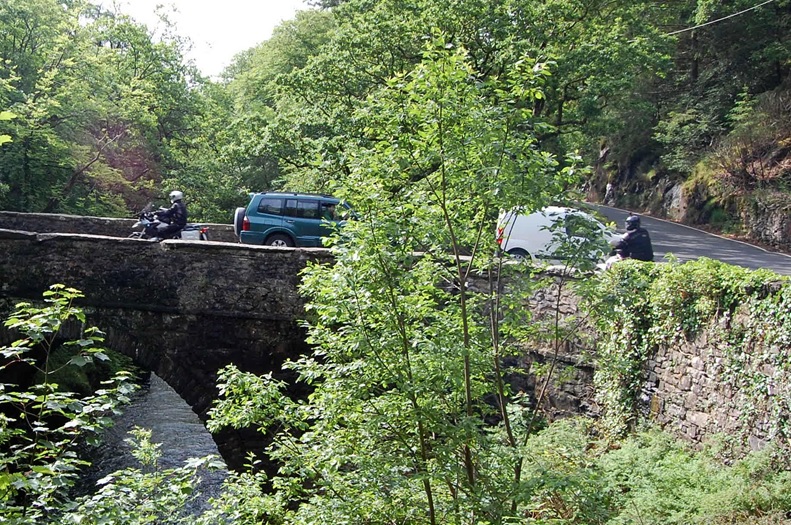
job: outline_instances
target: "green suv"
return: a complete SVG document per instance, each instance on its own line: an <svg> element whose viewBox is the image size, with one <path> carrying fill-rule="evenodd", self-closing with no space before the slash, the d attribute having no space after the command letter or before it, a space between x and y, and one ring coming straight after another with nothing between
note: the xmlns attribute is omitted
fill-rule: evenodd
<svg viewBox="0 0 791 525"><path fill-rule="evenodd" d="M287 247L313 247L322 246L321 238L329 236L335 224L341 222L350 209L338 199L327 195L292 193L267 192L250 194L250 202L246 208L237 208L234 217L234 229L241 243Z"/></svg>

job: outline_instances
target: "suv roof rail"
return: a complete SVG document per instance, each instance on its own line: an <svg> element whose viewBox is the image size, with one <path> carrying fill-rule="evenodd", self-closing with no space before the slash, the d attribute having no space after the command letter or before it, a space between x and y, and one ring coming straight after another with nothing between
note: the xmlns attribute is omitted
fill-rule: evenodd
<svg viewBox="0 0 791 525"><path fill-rule="evenodd" d="M263 195L267 194L271 195L294 196L307 196L329 198L337 198L330 194L316 193L290 192L266 191L257 193Z"/></svg>

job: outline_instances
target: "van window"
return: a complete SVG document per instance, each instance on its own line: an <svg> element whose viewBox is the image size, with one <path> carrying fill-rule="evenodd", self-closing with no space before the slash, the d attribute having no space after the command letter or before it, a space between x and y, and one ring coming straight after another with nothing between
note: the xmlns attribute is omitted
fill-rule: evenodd
<svg viewBox="0 0 791 525"><path fill-rule="evenodd" d="M258 212L263 213L277 215L282 215L283 201L284 200L276 198L262 198L258 206Z"/></svg>
<svg viewBox="0 0 791 525"><path fill-rule="evenodd" d="M298 204L298 216L304 218L319 219L318 201L300 201Z"/></svg>

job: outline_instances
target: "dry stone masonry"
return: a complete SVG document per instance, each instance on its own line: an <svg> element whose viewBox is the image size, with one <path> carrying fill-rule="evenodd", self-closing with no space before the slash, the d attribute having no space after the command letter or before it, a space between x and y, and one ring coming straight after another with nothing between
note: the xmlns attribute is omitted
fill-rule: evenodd
<svg viewBox="0 0 791 525"><path fill-rule="evenodd" d="M252 247L222 242L175 241L153 242L145 240L89 235L0 230L0 297L7 306L21 300L37 301L51 284L59 283L82 291L86 297L80 304L86 311L89 323L106 332L106 346L130 356L141 366L156 373L184 398L203 420L217 395L216 380L218 370L232 362L243 370L255 373L279 372L284 359L306 353L307 347L299 319L303 318L303 302L298 292L299 272L310 262L329 262L332 256L324 249L287 249L268 247ZM231 458L243 459L245 451L255 447L261 436L228 431L214 437L229 466L236 466Z"/></svg>

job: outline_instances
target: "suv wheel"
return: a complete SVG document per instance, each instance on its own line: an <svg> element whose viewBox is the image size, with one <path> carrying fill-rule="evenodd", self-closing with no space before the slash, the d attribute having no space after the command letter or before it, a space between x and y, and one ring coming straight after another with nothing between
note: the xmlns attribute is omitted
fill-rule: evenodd
<svg viewBox="0 0 791 525"><path fill-rule="evenodd" d="M242 230L243 221L246 213L246 208L242 207L238 207L235 211L234 216L234 230L237 237L239 237Z"/></svg>
<svg viewBox="0 0 791 525"><path fill-rule="evenodd" d="M267 238L265 244L270 246L285 247L294 247L295 244L290 237L284 234L274 234Z"/></svg>

